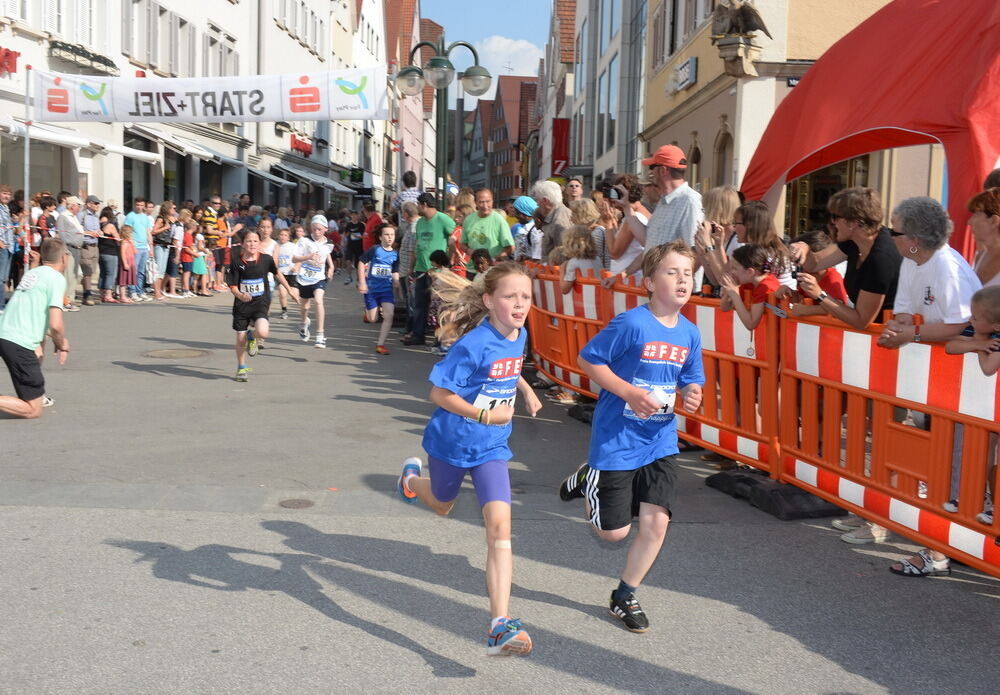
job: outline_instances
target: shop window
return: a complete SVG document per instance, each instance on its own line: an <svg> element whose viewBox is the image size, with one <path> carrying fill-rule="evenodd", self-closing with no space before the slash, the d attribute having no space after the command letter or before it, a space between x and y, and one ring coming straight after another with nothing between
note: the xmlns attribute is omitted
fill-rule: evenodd
<svg viewBox="0 0 1000 695"><path fill-rule="evenodd" d="M733 158L733 139L730 133L725 131L720 133L716 140L715 153L715 173L713 182L715 186L723 186L731 183L730 174Z"/></svg>
<svg viewBox="0 0 1000 695"><path fill-rule="evenodd" d="M785 232L793 237L811 230L825 230L829 219L827 203L833 194L845 188L868 185L869 155L864 155L853 159L837 163L813 172L789 183L786 188Z"/></svg>

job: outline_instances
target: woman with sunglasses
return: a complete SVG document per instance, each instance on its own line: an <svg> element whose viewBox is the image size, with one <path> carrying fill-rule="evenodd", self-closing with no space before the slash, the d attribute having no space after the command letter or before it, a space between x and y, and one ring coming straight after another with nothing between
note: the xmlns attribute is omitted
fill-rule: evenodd
<svg viewBox="0 0 1000 695"><path fill-rule="evenodd" d="M883 207L878 192L871 188L855 187L839 191L830 198L827 205L835 244L817 253L811 252L805 243L797 242L790 245L790 251L795 262L803 270L796 274L800 293L813 299L817 305L830 315L857 329L863 329L880 318L884 310L893 309L902 258L892 236L891 230L881 226ZM842 304L831 299L820 287L816 278L811 274L846 261L848 262L844 280L850 304ZM805 313L800 305L793 305L791 313L798 315Z"/></svg>

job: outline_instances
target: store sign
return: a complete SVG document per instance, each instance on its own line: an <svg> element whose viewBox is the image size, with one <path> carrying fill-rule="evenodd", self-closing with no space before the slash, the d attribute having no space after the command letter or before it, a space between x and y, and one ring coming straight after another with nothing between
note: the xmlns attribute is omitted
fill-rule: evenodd
<svg viewBox="0 0 1000 695"><path fill-rule="evenodd" d="M674 71L674 87L673 91L680 91L688 88L697 82L697 71L698 61L697 57L691 57L677 66Z"/></svg>
<svg viewBox="0 0 1000 695"><path fill-rule="evenodd" d="M554 118L552 121L552 166L551 168L552 176L562 176L568 165L570 145L570 119L566 118Z"/></svg>
<svg viewBox="0 0 1000 695"><path fill-rule="evenodd" d="M309 141L298 137L294 134L291 134L290 148L301 153L307 157L311 155L313 151L313 144Z"/></svg>
<svg viewBox="0 0 1000 695"><path fill-rule="evenodd" d="M21 53L5 48L0 48L0 74L9 74L17 71L17 61Z"/></svg>
<svg viewBox="0 0 1000 695"><path fill-rule="evenodd" d="M319 73L201 78L166 78L160 79L74 75L36 71L35 93L42 97L35 100L35 121L171 122L244 122L263 121L386 120L388 115L385 67Z"/></svg>

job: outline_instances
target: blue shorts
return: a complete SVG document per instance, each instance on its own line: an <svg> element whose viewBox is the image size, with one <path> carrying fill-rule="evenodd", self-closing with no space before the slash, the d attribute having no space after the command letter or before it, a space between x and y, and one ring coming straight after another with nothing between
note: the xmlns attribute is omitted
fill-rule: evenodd
<svg viewBox="0 0 1000 695"><path fill-rule="evenodd" d="M325 290L326 286L326 278L310 285L303 285L299 284L299 289L300 297L304 299L309 299L313 298L316 291L319 290Z"/></svg>
<svg viewBox="0 0 1000 695"><path fill-rule="evenodd" d="M183 272L191 272L193 268L193 261L189 262L183 262L182 260L181 265Z"/></svg>
<svg viewBox="0 0 1000 695"><path fill-rule="evenodd" d="M386 303L394 304L394 297L392 288L370 291L364 294L364 302L366 310L370 310L378 308L381 304Z"/></svg>
<svg viewBox="0 0 1000 695"><path fill-rule="evenodd" d="M432 495L441 502L450 502L456 498L466 474L470 474L481 507L492 501L511 503L511 488L507 461L503 460L490 461L471 468L462 468L429 456L428 461Z"/></svg>

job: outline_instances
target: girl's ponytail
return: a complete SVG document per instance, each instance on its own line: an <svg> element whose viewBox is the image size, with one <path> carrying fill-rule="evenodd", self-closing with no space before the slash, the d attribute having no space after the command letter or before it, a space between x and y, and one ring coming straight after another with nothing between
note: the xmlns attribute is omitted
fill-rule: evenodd
<svg viewBox="0 0 1000 695"><path fill-rule="evenodd" d="M484 294L494 294L500 280L506 276L516 274L530 277L524 267L517 263L506 261L493 266L486 272L478 275L474 281L470 281L455 274L448 270L442 270L434 275L433 292L441 300L441 306L438 314L440 326L436 332L437 338L444 343L452 343L479 325L489 312L482 298Z"/></svg>

